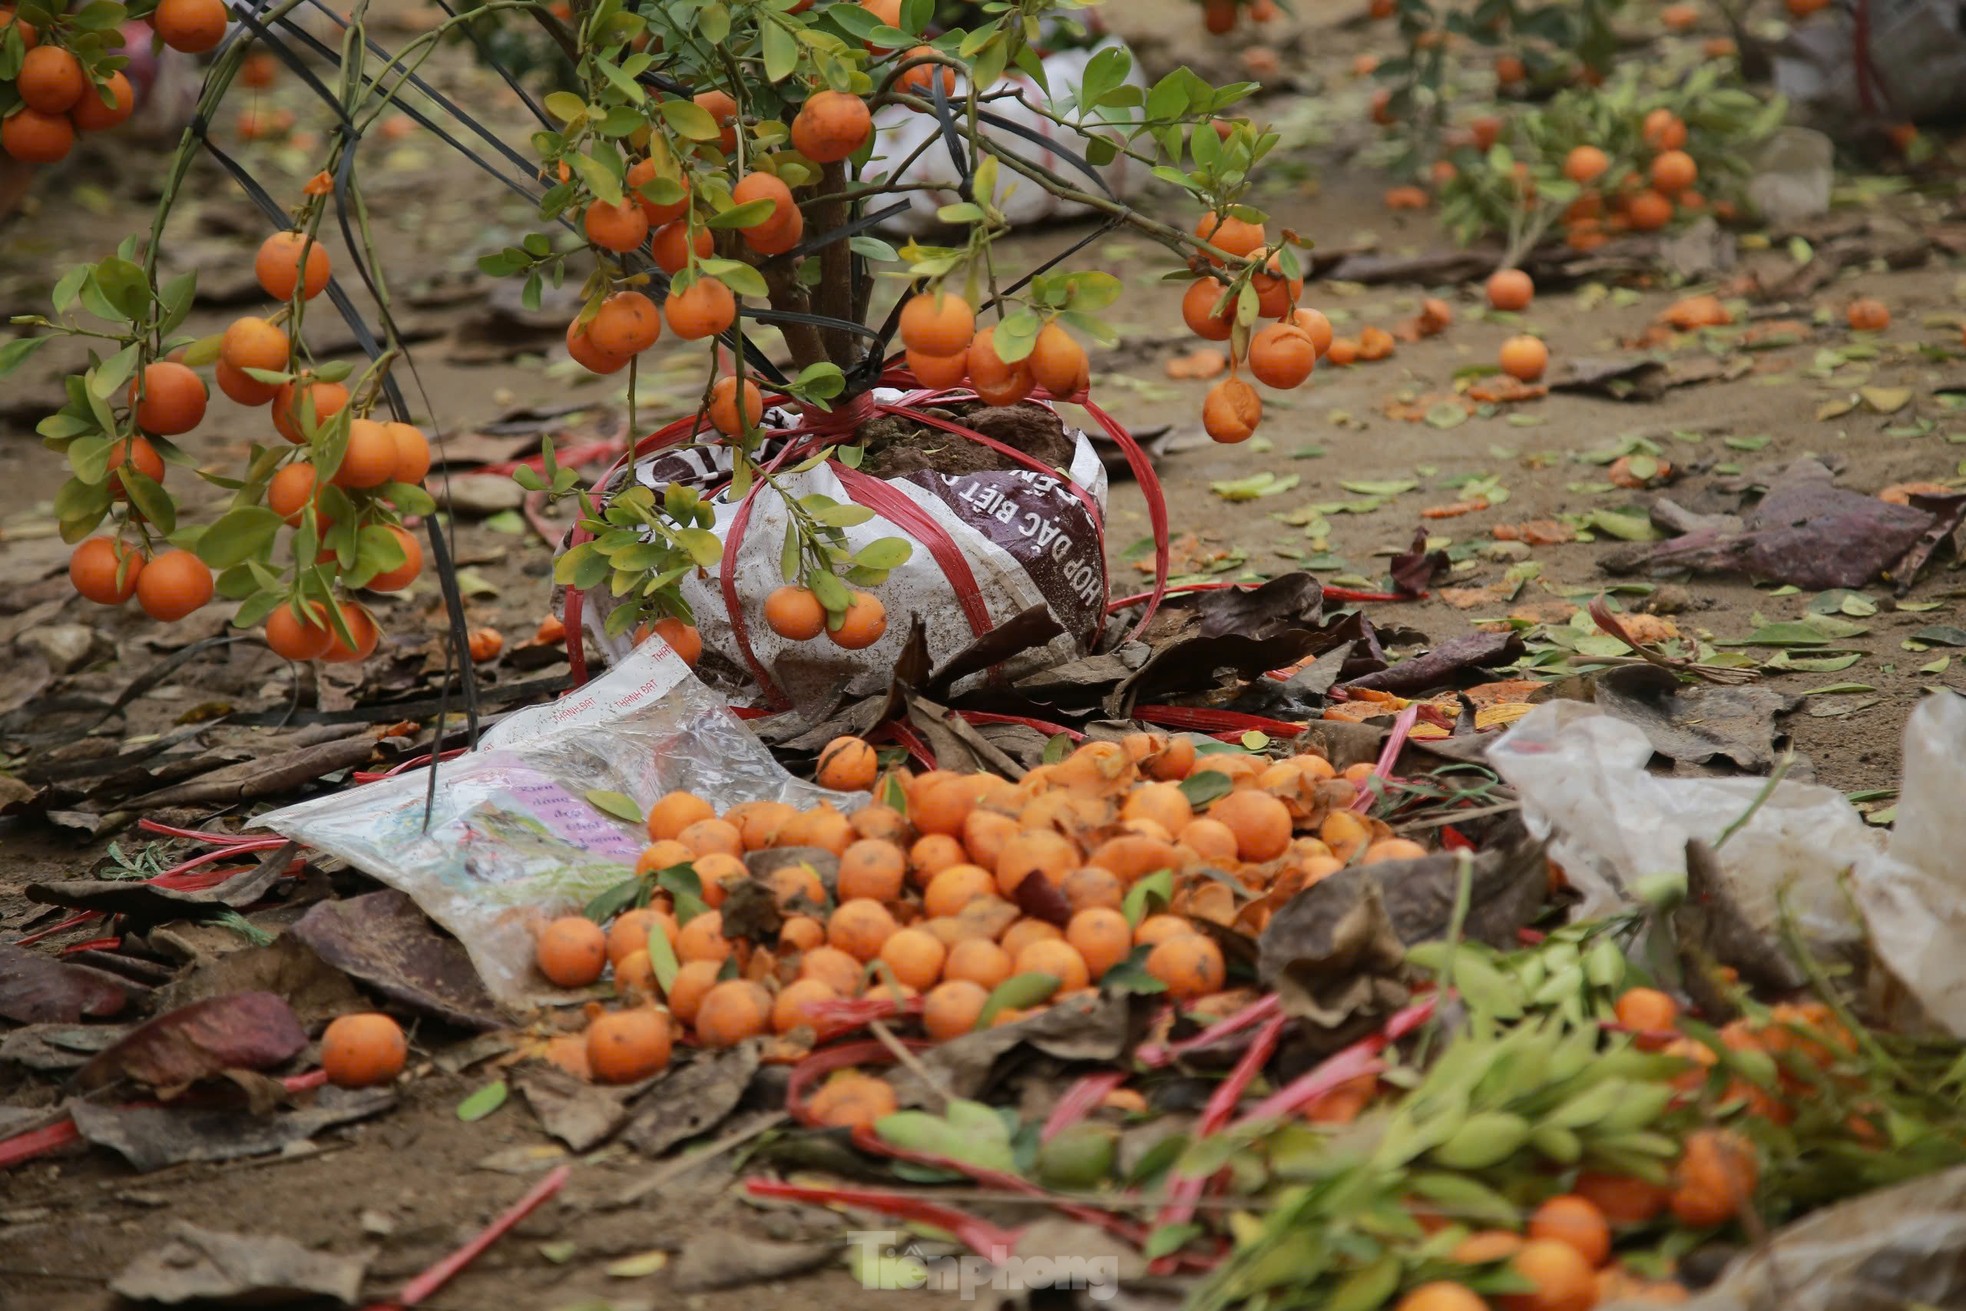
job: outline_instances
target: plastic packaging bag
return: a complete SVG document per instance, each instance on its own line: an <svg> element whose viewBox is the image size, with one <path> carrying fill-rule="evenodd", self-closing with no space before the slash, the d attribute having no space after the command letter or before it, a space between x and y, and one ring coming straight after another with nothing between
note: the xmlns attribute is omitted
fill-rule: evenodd
<svg viewBox="0 0 1966 1311"><path fill-rule="evenodd" d="M927 143L941 130L935 117L904 106L889 106L876 115L876 141L866 172L872 177L897 164L906 164L889 183L942 188L903 193L910 208L881 225L886 230L910 233L930 232L938 227L937 210L962 199L957 189L962 177L947 148ZM1001 84L1017 91L1016 96L991 99L986 108L1010 124L1084 158L1089 136L1041 115L1033 106L1070 105L1083 81L1088 62L1101 50L1123 44L1109 40L1092 49L1063 49L1044 56L1041 62L1050 95L1026 74L1011 70ZM1077 203L1056 197L1029 180L1022 180L996 203L1013 226L1083 217L1091 211ZM1146 170L1122 152L1093 170L1118 199L1146 175ZM1008 127L984 123L981 135L1027 154L1034 142ZM1083 172L1054 157L1045 161L1077 187L1090 185ZM1147 91L1135 60L1125 82ZM1055 112L1070 118L1069 108Z"/></svg>
<svg viewBox="0 0 1966 1311"><path fill-rule="evenodd" d="M845 811L864 799L823 790L790 775L714 694L662 642L648 642L601 678L552 704L516 712L486 734L479 750L441 765L429 827L423 826L428 771L419 770L275 811L261 818L262 826L344 859L416 900L426 913L461 941L494 997L515 1007L550 996L532 970L534 927L553 916L577 912L591 898L628 877L647 839L635 826L604 813L585 798L592 791L620 792L645 809L670 790L688 789L723 809L744 801L779 800L806 808L827 799Z"/></svg>
<svg viewBox="0 0 1966 1311"><path fill-rule="evenodd" d="M778 704L805 704L839 695L868 695L886 688L915 614L924 620L931 663L937 666L995 627L1034 605L1046 607L1064 631L1048 644L1006 663L1010 675L1075 658L1089 651L1103 625L1107 592L1103 523L1107 485L1104 467L1084 432L1064 427L1062 475L1046 464L946 474L928 466L878 477L833 460L778 479L792 496L820 494L877 511L872 519L844 531L854 551L878 538L900 536L913 543L913 555L875 589L889 616L885 636L865 649L849 651L823 639L797 641L781 638L763 623L764 599L784 582L779 561L788 518L779 494L761 482L745 502L717 496L713 531L725 547L723 561L705 576L692 575L681 584L705 644L704 678L736 696L754 681ZM675 481L708 495L729 483L731 458L720 446L657 449L634 463L632 478L657 490ZM943 445L960 454L976 434L924 411L948 412L932 393L872 392L869 423L897 416L950 434ZM579 616L587 637L613 660L623 658L633 643L629 634L607 635L602 628L611 603L607 587L597 587L583 598ZM792 424L792 416L776 410L766 415L766 427ZM790 426L772 441L814 440ZM619 476L602 488L604 497L625 484Z"/></svg>
<svg viewBox="0 0 1966 1311"><path fill-rule="evenodd" d="M1929 1017L1958 1037L1966 1037L1966 934L1966 862L1962 862L1962 797L1966 797L1966 700L1947 692L1928 697L1909 718L1903 740L1903 777L1894 832L1887 851L1873 853L1855 867L1855 898L1869 924L1877 958L1913 995Z"/></svg>
<svg viewBox="0 0 1966 1311"><path fill-rule="evenodd" d="M1601 916L1631 901L1634 882L1650 875L1686 873L1685 846L1692 837L1712 842L1739 820L1765 788L1767 780L1753 777L1677 778L1655 776L1645 769L1653 750L1642 730L1584 702L1555 701L1536 708L1489 749L1488 762L1517 790L1530 833L1552 838L1550 854L1585 898L1576 917ZM1717 853L1728 887L1753 925L1772 935L1781 923L1781 897L1811 942L1835 947L1861 940L1862 931L1841 881L1854 864L1876 855L1882 842L1840 792L1814 784L1783 781Z"/></svg>

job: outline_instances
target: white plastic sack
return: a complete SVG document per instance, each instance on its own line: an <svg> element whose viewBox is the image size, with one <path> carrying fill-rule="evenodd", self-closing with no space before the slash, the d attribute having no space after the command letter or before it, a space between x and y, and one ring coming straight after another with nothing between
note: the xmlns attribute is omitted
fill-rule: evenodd
<svg viewBox="0 0 1966 1311"><path fill-rule="evenodd" d="M1034 606L1046 606L1064 631L1049 643L1006 662L1006 674L1015 675L1076 658L1090 649L1104 616L1108 583L1101 526L1065 480L1085 492L1103 520L1107 487L1104 467L1085 433L1066 428L1073 450L1065 478L1019 468L947 475L922 470L882 480L944 528L973 577L991 628ZM780 638L763 623L764 600L784 582L779 561L787 520L780 495L766 487L757 493L743 538L733 551L729 537L739 506L725 496L714 501L714 532L725 545L724 561L702 578L692 573L682 584L706 648L742 676L722 689L738 696L751 678L730 619L721 583L724 570L736 569L736 591L751 651L778 687L800 706L840 694L870 695L886 688L915 614L923 617L932 667L974 643L978 635L961 606L944 566L915 534L881 514L844 531L852 551L880 538L900 536L913 542L913 556L873 590L887 609L887 630L878 643L850 652L822 637L804 642ZM707 493L729 479L729 455L717 446L653 452L634 466L634 479L658 490L675 480ZM630 634L608 636L602 627L611 602L607 587L585 594L582 627L611 661L624 658L632 644ZM821 493L843 503L854 500L829 465L780 477L781 484L796 497ZM875 400L896 401L903 393L879 388Z"/></svg>
<svg viewBox="0 0 1966 1311"><path fill-rule="evenodd" d="M1903 740L1903 777L1894 832L1887 851L1875 852L1859 863L1855 872L1855 899L1869 923L1878 960L1899 979L1932 1019L1958 1037L1966 1037L1966 885L1966 811L1966 701L1948 692L1929 696L1909 718Z"/></svg>
<svg viewBox="0 0 1966 1311"><path fill-rule="evenodd" d="M270 812L258 824L338 857L411 896L428 915L460 940L494 997L517 1007L555 996L533 971L533 930L549 918L576 912L592 897L628 878L648 838L633 825L607 815L585 799L591 791L619 791L645 810L668 791L687 789L724 808L746 801L777 800L808 808L823 799L849 811L860 798L826 791L793 777L664 643L648 642L602 678L550 704L514 713L485 734L480 750L441 765L430 824L423 825L428 770L420 770Z"/></svg>
<svg viewBox="0 0 1966 1311"><path fill-rule="evenodd" d="M1751 777L1675 778L1655 776L1644 768L1654 752L1642 730L1584 702L1554 701L1536 708L1489 749L1488 761L1519 794L1527 827L1537 837L1552 837L1550 854L1585 898L1576 918L1601 916L1633 901L1632 885L1649 875L1686 874L1685 845L1691 837L1711 842L1744 814L1766 787L1766 779ZM1810 941L1830 947L1861 941L1862 933L1842 884L1852 866L1878 855L1882 842L1840 792L1818 785L1784 780L1717 854L1728 887L1751 922L1772 931L1781 921L1781 897Z"/></svg>
<svg viewBox="0 0 1966 1311"><path fill-rule="evenodd" d="M937 228L937 209L962 200L957 188L961 175L944 144L923 145L941 133L936 117L902 106L887 106L875 116L876 141L865 173L871 178L906 160L906 165L889 183L934 186L937 190L902 193L910 208L881 225L885 230L916 234ZM1063 49L1045 56L1041 62L1052 97L1028 76L1012 69L1000 85L1016 88L1018 95L988 100L987 110L1084 158L1088 137L1038 114L1033 105L1071 104L1090 60L1099 50L1123 44L1112 39L1090 49ZM1016 179L1005 169L1005 183L1015 180L1015 189L998 199L999 207L1013 226L1081 217L1091 212L1081 205L1055 197L1027 179ZM1036 158L1079 187L1092 185L1083 172L1045 153L1028 138L986 123L981 134L1024 156ZM1094 170L1117 197L1124 199L1133 185L1146 176L1146 169L1122 153ZM1135 60L1126 82L1147 90ZM966 82L958 81L958 94L967 94ZM882 197L883 206L894 200Z"/></svg>

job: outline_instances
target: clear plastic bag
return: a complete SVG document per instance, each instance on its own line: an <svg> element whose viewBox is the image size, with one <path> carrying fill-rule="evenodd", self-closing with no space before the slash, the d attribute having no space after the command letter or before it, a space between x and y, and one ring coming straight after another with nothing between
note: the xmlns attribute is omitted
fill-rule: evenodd
<svg viewBox="0 0 1966 1311"><path fill-rule="evenodd" d="M533 930L546 919L577 911L592 897L627 878L647 839L634 825L606 814L586 798L593 792L622 792L645 810L666 792L686 788L723 809L744 801L779 800L806 808L827 799L844 810L865 799L827 791L793 777L662 641L647 642L603 677L551 704L514 713L487 733L479 750L441 765L428 827L424 822L428 773L422 769L272 812L258 821L265 827L345 860L407 895L463 943L492 994L515 1007L555 997L532 970Z"/></svg>
<svg viewBox="0 0 1966 1311"><path fill-rule="evenodd" d="M1537 837L1552 837L1550 853L1585 899L1576 912L1580 919L1612 912L1632 900L1632 884L1650 875L1686 873L1685 846L1692 837L1712 842L1745 814L1768 783L1757 777L1673 778L1647 772L1653 748L1641 729L1586 703L1556 700L1535 709L1489 749L1488 760L1519 795L1526 825ZM1863 934L1842 882L1852 866L1878 852L1881 841L1839 791L1814 784L1783 780L1717 854L1730 890L1753 924L1774 936L1784 896L1801 930L1824 947L1855 943Z"/></svg>
<svg viewBox="0 0 1966 1311"><path fill-rule="evenodd" d="M1958 945L1966 933L1966 863L1959 858L1963 844L1961 798L1966 795L1966 700L1948 692L1929 696L1910 716L1903 739L1903 776L1894 831L1887 851L1876 853L1857 865L1854 878L1856 900L1870 927L1877 959L1903 984L1930 1018L1958 1037L1966 1037L1966 956Z"/></svg>

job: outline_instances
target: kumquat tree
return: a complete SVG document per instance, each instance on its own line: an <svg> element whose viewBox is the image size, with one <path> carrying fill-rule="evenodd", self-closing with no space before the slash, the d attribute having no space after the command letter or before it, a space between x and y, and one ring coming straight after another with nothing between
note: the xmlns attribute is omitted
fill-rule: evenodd
<svg viewBox="0 0 1966 1311"><path fill-rule="evenodd" d="M219 149L194 125L178 152L149 236L61 279L52 312L15 320L36 333L6 348L10 368L57 334L85 337L96 351L40 434L70 467L56 504L78 591L108 605L134 598L156 620L182 619L216 594L242 602L237 617L290 659L360 660L379 637L359 594L402 587L422 569L422 549L404 520L431 514L429 435L409 423L402 379L412 362L396 331L362 187L363 134L408 93L431 94L417 71L440 43L473 23L536 23L567 58L574 82L543 95L529 156L501 144L476 159L502 184L538 198L538 230L479 260L485 273L524 280L525 300L577 279L582 306L566 327L566 349L590 371L634 378L651 351L701 353L703 386L687 439L726 453L734 498L782 477L768 432L809 427L850 448L858 409L878 383L969 392L988 405L1085 394L1089 343L1113 340L1104 315L1122 289L1114 276L1066 258L1032 270L1003 267L994 245L1011 230L1003 200L1032 187L1162 243L1177 262L1182 318L1201 337L1230 343L1235 368L1207 394L1203 422L1218 442L1247 440L1263 415L1258 389L1302 385L1330 334L1321 314L1300 305L1303 239L1269 226L1247 191L1276 137L1227 113L1253 86L1213 86L1183 68L1143 87L1123 46L1100 49L1074 92L1043 103L1044 139L1000 116L1007 73L1042 78L1037 52L1052 26L1073 27L1095 7L1073 0L982 4L977 25L930 34L931 0L687 0L636 7L613 0L573 8L495 0L439 22L392 54L373 44L357 4L334 51L296 24L297 0L247 12L220 45L218 0L93 5L59 19L28 1L17 12L44 35L23 65L9 139L60 135L41 69L59 51L65 88L107 104L117 93L114 23L143 17L173 49L216 49L198 110L208 120L258 45L289 61L332 52L338 76L315 82L338 118L300 195L276 196L222 155L271 227L254 264L267 304L214 336L192 339L179 330L195 285L156 277L178 189L196 152ZM579 498L583 540L559 559L560 582L612 591L609 632L657 630L693 659L693 617L677 583L721 556L709 506L681 487L596 499L552 466L519 474L530 489ZM791 499L783 582L766 615L779 634L863 647L884 631L881 580L910 550L899 538L846 552L838 530L869 512L812 498ZM228 404L265 409L268 432L238 469L190 469L171 441L201 424L215 387ZM322 292L359 325L339 280L353 276L377 303L379 323L358 328L366 360L316 358L307 331ZM959 183L904 181L907 160L879 156L877 115L931 118L937 128L916 150L947 152ZM1123 154L1190 197L1194 219L1164 223L1117 198L1099 172ZM936 192L940 244L891 244L874 232L917 192ZM170 472L230 490L230 506L209 522L181 521ZM320 236L331 224L356 252L353 269L335 270ZM460 109L437 98L463 130L451 143L494 141ZM900 291L894 310L871 316L884 283ZM783 353L761 351L752 336L775 327Z"/></svg>

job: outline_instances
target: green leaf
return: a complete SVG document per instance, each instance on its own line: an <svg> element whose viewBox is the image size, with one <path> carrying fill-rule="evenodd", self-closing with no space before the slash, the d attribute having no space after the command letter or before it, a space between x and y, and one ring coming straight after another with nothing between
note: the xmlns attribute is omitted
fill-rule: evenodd
<svg viewBox="0 0 1966 1311"><path fill-rule="evenodd" d="M1006 317L996 325L992 338L992 347L1004 363L1014 363L1027 359L1043 326L1037 315L1026 310L1021 310Z"/></svg>
<svg viewBox="0 0 1966 1311"><path fill-rule="evenodd" d="M1923 628L1912 635L1911 640L1929 645L1935 645L1951 647L1966 647L1966 629L1950 625L1935 625Z"/></svg>
<svg viewBox="0 0 1966 1311"><path fill-rule="evenodd" d="M837 505L822 508L812 513L814 520L824 526L834 528L847 528L868 522L875 517L875 512L869 507L857 505Z"/></svg>
<svg viewBox="0 0 1966 1311"><path fill-rule="evenodd" d="M878 539L860 550L853 558L856 565L873 570L892 570L906 563L912 556L912 544L904 539L896 537Z"/></svg>
<svg viewBox="0 0 1966 1311"><path fill-rule="evenodd" d="M952 226L985 222L987 215L979 205L969 202L960 202L938 207L937 218L941 223Z"/></svg>
<svg viewBox="0 0 1966 1311"><path fill-rule="evenodd" d="M1590 513L1585 522L1586 528L1626 541L1656 540L1661 535L1645 517L1620 513L1607 509L1598 509Z"/></svg>
<svg viewBox="0 0 1966 1311"><path fill-rule="evenodd" d="M780 83L790 76L796 67L798 56L797 40L786 28L775 22L764 22L762 33L762 50L767 81Z"/></svg>
<svg viewBox="0 0 1966 1311"><path fill-rule="evenodd" d="M589 804L607 814L635 825L646 823L642 810L634 799L620 792L596 789L587 791L584 795Z"/></svg>
<svg viewBox="0 0 1966 1311"><path fill-rule="evenodd" d="M678 531L675 536L676 543L700 566L707 568L720 562L722 558L722 542L715 534L705 529L691 528Z"/></svg>
<svg viewBox="0 0 1966 1311"><path fill-rule="evenodd" d="M468 1123L480 1121L493 1113L505 1103L510 1092L505 1081L498 1080L475 1091L458 1104L455 1114L459 1120Z"/></svg>
<svg viewBox="0 0 1966 1311"><path fill-rule="evenodd" d="M15 370L43 346L53 339L52 337L24 337L11 340L0 346L0 378L3 378Z"/></svg>
<svg viewBox="0 0 1966 1311"><path fill-rule="evenodd" d="M563 122L571 123L585 117L586 109L585 102L577 95L569 91L562 90L553 92L544 98L543 105L548 112Z"/></svg>
<svg viewBox="0 0 1966 1311"><path fill-rule="evenodd" d="M1211 482L1210 489L1215 495L1232 502L1246 501L1280 494L1296 487L1301 481L1301 476L1294 474L1279 478L1274 472L1266 472L1240 479Z"/></svg>
<svg viewBox="0 0 1966 1311"><path fill-rule="evenodd" d="M652 1249L613 1260L602 1268L608 1277L624 1279L643 1278L659 1272L665 1268L669 1260L669 1252L663 1249Z"/></svg>
<svg viewBox="0 0 1966 1311"><path fill-rule="evenodd" d="M196 553L203 562L216 569L228 568L260 555L271 545L283 523L279 515L264 506L242 506L228 512L209 526L199 541Z"/></svg>
<svg viewBox="0 0 1966 1311"><path fill-rule="evenodd" d="M701 879L691 864L681 864L658 871L655 877L657 886L670 895L679 927L685 925L698 916L707 912L709 908L702 898Z"/></svg>
<svg viewBox="0 0 1966 1311"><path fill-rule="evenodd" d="M769 198L760 198L718 213L707 220L707 227L718 230L737 229L747 229L758 226L774 216L778 203Z"/></svg>
<svg viewBox="0 0 1966 1311"><path fill-rule="evenodd" d="M140 344L133 342L88 371L87 384L91 393L99 399L107 400L122 390L134 371L141 348Z"/></svg>
<svg viewBox="0 0 1966 1311"><path fill-rule="evenodd" d="M176 530L176 505L160 484L137 472L132 465L126 463L116 471L116 477L121 480L132 504L161 532L168 536Z"/></svg>
<svg viewBox="0 0 1966 1311"><path fill-rule="evenodd" d="M80 438L70 443L65 454L69 464L76 477L87 483L100 483L106 478L109 455L120 444L106 437L90 436Z"/></svg>
<svg viewBox="0 0 1966 1311"><path fill-rule="evenodd" d="M1143 1256L1152 1260L1178 1252L1191 1240L1202 1235L1204 1231L1201 1225L1192 1222L1157 1225L1148 1235L1142 1249Z"/></svg>
<svg viewBox="0 0 1966 1311"><path fill-rule="evenodd" d="M604 58L599 58L592 61L612 87L632 105L640 105L647 100L646 90L620 66Z"/></svg>
<svg viewBox="0 0 1966 1311"><path fill-rule="evenodd" d="M1419 484L1415 480L1403 479L1388 480L1341 480L1339 485L1346 491L1362 496L1389 497L1416 490Z"/></svg>
<svg viewBox="0 0 1966 1311"><path fill-rule="evenodd" d="M1152 950L1151 944L1141 944L1130 952L1126 959L1110 967L1098 982L1101 991L1131 995L1152 995L1165 992L1168 985L1146 972L1145 963Z"/></svg>
<svg viewBox="0 0 1966 1311"><path fill-rule="evenodd" d="M647 948L655 980L666 997L680 969L680 964L662 923L659 921L651 925Z"/></svg>
<svg viewBox="0 0 1966 1311"><path fill-rule="evenodd" d="M1137 928L1146 917L1170 903L1173 890L1172 870L1163 869L1152 872L1136 880L1128 889L1123 900L1122 910L1130 925Z"/></svg>
<svg viewBox="0 0 1966 1311"><path fill-rule="evenodd" d="M157 330L160 335L168 335L176 331L188 315L195 301L196 285L196 271L188 271L167 282L159 296L162 313Z"/></svg>
<svg viewBox="0 0 1966 1311"><path fill-rule="evenodd" d="M1025 1009L1049 999L1056 991L1062 980L1054 975L1038 972L1027 972L1009 977L991 992L976 1022L975 1029L979 1031L988 1029L999 1013L1006 1009Z"/></svg>
<svg viewBox="0 0 1966 1311"><path fill-rule="evenodd" d="M806 574L805 583L829 614L828 628L834 628L833 618L842 615L851 604L851 594L843 582L829 570L816 569Z"/></svg>
<svg viewBox="0 0 1966 1311"><path fill-rule="evenodd" d="M631 877L611 886L594 896L583 908L583 915L597 923L605 923L632 906L645 903L649 886L641 877Z"/></svg>
<svg viewBox="0 0 1966 1311"><path fill-rule="evenodd" d="M133 323L139 322L144 318L151 302L150 286L142 268L129 260L113 256L96 264L93 281L97 290L121 317Z"/></svg>
<svg viewBox="0 0 1966 1311"><path fill-rule="evenodd" d="M1402 1271L1400 1260L1394 1253L1387 1252L1371 1263L1356 1270L1336 1286L1322 1303L1322 1311L1377 1311L1399 1288Z"/></svg>
<svg viewBox="0 0 1966 1311"><path fill-rule="evenodd" d="M665 121L672 130L684 137L694 141L713 141L719 138L722 130L712 115L693 101L671 97L661 102L659 108Z"/></svg>
<svg viewBox="0 0 1966 1311"><path fill-rule="evenodd" d="M1233 782L1226 773L1214 770L1200 770L1183 779L1178 786L1191 805L1198 809L1228 794L1233 788Z"/></svg>

